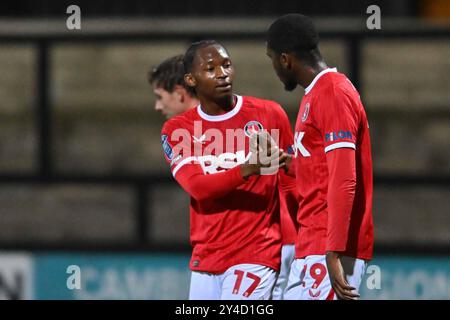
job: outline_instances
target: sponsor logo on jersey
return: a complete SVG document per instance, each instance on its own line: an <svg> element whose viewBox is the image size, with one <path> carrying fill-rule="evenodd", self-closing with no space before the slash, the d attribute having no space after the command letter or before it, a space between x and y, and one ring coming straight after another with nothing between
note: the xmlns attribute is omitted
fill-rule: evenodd
<svg viewBox="0 0 450 320"><path fill-rule="evenodd" d="M214 174L224 170L231 169L237 166L246 162L250 158L251 152L246 157L245 151L241 150L235 154L230 152L231 153L223 153L217 156L211 155L207 155L199 157L197 159L201 166L205 174Z"/></svg>
<svg viewBox="0 0 450 320"><path fill-rule="evenodd" d="M165 155L168 160L172 160L173 156L173 152L172 148L169 143L168 140L168 136L166 135L162 135L161 138L163 148Z"/></svg>
<svg viewBox="0 0 450 320"><path fill-rule="evenodd" d="M257 121L251 121L247 123L244 128L245 135L249 137L255 133L261 132L263 129L263 127L261 123Z"/></svg>
<svg viewBox="0 0 450 320"><path fill-rule="evenodd" d="M309 157L311 156L310 152L306 149L302 142L303 137L304 139L305 133L306 132L295 132L294 137L294 146L295 156L297 156L298 152L304 157Z"/></svg>
<svg viewBox="0 0 450 320"><path fill-rule="evenodd" d="M309 113L310 107L310 103L306 103L304 113L303 113L301 121L304 122L307 120Z"/></svg>
<svg viewBox="0 0 450 320"><path fill-rule="evenodd" d="M350 131L345 131L341 130L341 131L334 132L330 132L325 134L325 140L326 142L330 142L335 141L341 139L352 139L352 135Z"/></svg>

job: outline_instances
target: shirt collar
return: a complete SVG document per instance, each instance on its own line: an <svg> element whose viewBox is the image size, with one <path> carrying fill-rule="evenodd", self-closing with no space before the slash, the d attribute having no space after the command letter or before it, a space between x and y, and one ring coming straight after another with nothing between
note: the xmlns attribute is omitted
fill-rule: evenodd
<svg viewBox="0 0 450 320"><path fill-rule="evenodd" d="M335 68L328 68L324 70L317 74L313 80L308 86L309 87L305 88L305 95L309 93L312 89L316 83L319 79L321 77L325 74L331 72L337 72L337 69Z"/></svg>
<svg viewBox="0 0 450 320"><path fill-rule="evenodd" d="M233 109L228 112L224 114L218 115L209 115L204 112L201 108L201 104L197 106L197 111L200 117L205 120L214 122L223 121L231 118L238 113L241 108L242 104L242 96L238 95L235 95L237 99L236 103Z"/></svg>

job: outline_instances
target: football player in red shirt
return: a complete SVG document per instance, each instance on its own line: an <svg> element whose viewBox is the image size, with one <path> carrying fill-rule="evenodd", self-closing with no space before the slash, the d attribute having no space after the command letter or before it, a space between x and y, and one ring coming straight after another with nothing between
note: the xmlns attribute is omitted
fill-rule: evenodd
<svg viewBox="0 0 450 320"><path fill-rule="evenodd" d="M184 79L185 71L184 73L183 56L182 54L166 59L148 73L148 81L152 87L156 99L154 107L156 111L160 111L168 119L197 106L199 102L192 89L185 84Z"/></svg>
<svg viewBox="0 0 450 320"><path fill-rule="evenodd" d="M202 41L191 45L184 57L185 81L195 92L200 101L200 105L168 120L162 128L162 141L165 157L176 180L191 195L190 214L191 243L193 250L190 266L192 273L189 299L270 299L280 264L280 254L281 244L278 185L289 190L296 181L277 169L284 164L286 156L276 145L286 150L293 144L289 121L283 109L277 104L271 101L233 94L232 87L234 75L234 69L226 49L216 41ZM267 152L260 146L251 148L250 144L256 135L263 132L272 133L275 137L269 152L268 162L250 161L258 156L257 149L262 153Z"/></svg>
<svg viewBox="0 0 450 320"><path fill-rule="evenodd" d="M165 60L149 72L148 80L152 87L156 97L155 110L161 112L169 119L199 105L200 103L196 97L192 88L188 87L184 80L185 72L183 62L183 55L178 55ZM280 224L282 239L281 264L280 269L272 294L272 299L277 300L283 299L284 291L286 287L291 265L294 259L295 253L295 249L294 245L297 234L297 227L296 218L298 207L298 195L294 181L288 178L290 183L284 184L279 187L280 207Z"/></svg>
<svg viewBox="0 0 450 320"><path fill-rule="evenodd" d="M294 142L296 157L291 161L286 161L290 173L295 172L300 199L298 219L299 231L296 246L296 258L292 266L285 297L289 299L334 299L336 294L338 299L355 299L359 297L358 290L364 274L367 261L371 259L373 250L372 194L373 190L371 148L367 117L358 93L346 76L327 66L318 48L318 35L311 20L307 17L299 14L290 14L277 19L270 27L267 34L267 53L279 78L287 90L292 91L298 84L305 89L305 94L301 102L295 128Z"/></svg>

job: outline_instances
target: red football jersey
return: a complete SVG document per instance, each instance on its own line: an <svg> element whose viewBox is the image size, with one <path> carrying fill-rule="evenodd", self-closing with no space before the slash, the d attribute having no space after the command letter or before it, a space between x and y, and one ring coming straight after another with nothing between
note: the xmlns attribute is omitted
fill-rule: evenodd
<svg viewBox="0 0 450 320"><path fill-rule="evenodd" d="M280 211L282 242L283 245L288 244L295 244L298 229L297 218L298 206L299 200L298 193L296 187L296 183L295 179L283 173L284 174L280 174L280 180L284 180L279 183L279 186Z"/></svg>
<svg viewBox="0 0 450 320"><path fill-rule="evenodd" d="M276 103L251 97L236 96L234 108L227 113L215 116L205 114L199 106L167 121L162 128L162 142L166 160L170 165L172 173L177 181L191 196L190 207L190 239L193 251L190 263L191 270L220 274L235 264L250 263L264 265L279 271L281 243L280 224L279 180L287 180L283 170L279 170L278 174L251 176L246 180L241 177L239 165L249 159L249 138L252 133L265 129L270 133L279 133L278 145L286 150L293 144L292 131L287 117L283 109Z"/></svg>
<svg viewBox="0 0 450 320"><path fill-rule="evenodd" d="M331 68L320 72L305 90L295 127L294 144L296 157L294 165L300 199L298 219L299 229L296 245L296 257L301 258L311 255L323 255L328 251L340 251L343 255L363 259L371 259L373 250L372 194L373 190L371 148L367 117L358 93L346 76Z"/></svg>

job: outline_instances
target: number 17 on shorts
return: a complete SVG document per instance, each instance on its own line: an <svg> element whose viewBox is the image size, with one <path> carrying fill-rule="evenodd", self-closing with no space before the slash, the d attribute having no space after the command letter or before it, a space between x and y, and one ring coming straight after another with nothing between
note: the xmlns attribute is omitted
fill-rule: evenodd
<svg viewBox="0 0 450 320"><path fill-rule="evenodd" d="M239 300L243 299L256 300L266 300L271 298L273 287L275 283L277 274L273 269L261 265L251 264L240 264L242 265L237 265L230 268L225 272L222 287L222 295L221 299L232 300Z"/></svg>

